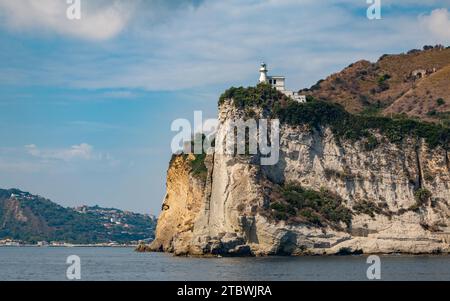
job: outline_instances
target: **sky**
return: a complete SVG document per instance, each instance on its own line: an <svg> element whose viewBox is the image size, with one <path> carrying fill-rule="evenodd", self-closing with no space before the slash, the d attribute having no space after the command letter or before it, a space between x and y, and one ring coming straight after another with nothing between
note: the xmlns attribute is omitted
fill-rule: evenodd
<svg viewBox="0 0 450 301"><path fill-rule="evenodd" d="M70 5L66 0L0 0L0 188L17 188L44 196L65 206L98 205L155 214L159 213L165 192L165 177L171 155L170 143L176 133L171 131L171 122L179 118L193 119L194 111L203 111L204 118L215 118L217 111L217 102L221 93L230 86L249 86L257 83L259 64L263 61L267 62L271 74L286 75L288 88L295 90L311 86L320 79L360 59L375 61L384 53L400 53L429 44L450 45L450 1L395 0L381 0L381 19L367 19L368 0L85 0L81 0L81 19L70 20L65 13Z"/></svg>

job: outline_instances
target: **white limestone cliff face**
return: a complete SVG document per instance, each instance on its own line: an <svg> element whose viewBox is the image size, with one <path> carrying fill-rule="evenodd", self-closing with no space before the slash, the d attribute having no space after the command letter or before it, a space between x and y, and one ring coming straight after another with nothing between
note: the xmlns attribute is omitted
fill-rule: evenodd
<svg viewBox="0 0 450 301"><path fill-rule="evenodd" d="M281 134L280 162L273 166L260 166L258 156L233 156L222 154L208 155L206 162L208 173L206 180L193 177L180 157L172 163L168 173L167 196L164 204L168 206L159 218L156 239L149 249L173 252L177 254L203 255L214 254L230 255L317 254L334 254L342 252L387 253L448 253L450 249L450 171L449 154L441 148L429 149L424 141L415 142L412 137L400 146L392 143L375 133L381 144L373 150L367 151L364 146L364 141L355 142L337 141L329 128L322 128L320 132L303 126L297 127L282 125ZM352 209L354 205L362 201L373 203L383 208L384 213L371 216L353 211L351 228L314 227L309 225L272 220L268 214L270 200L267 192L271 185L281 184L291 182L317 190L324 188L334 192L344 200L347 208ZM220 125L217 135L226 135L226 124L244 115L231 104L227 102L220 107L219 114ZM409 210L417 203L414 194L418 188L425 188L433 194L430 202L415 210Z"/></svg>

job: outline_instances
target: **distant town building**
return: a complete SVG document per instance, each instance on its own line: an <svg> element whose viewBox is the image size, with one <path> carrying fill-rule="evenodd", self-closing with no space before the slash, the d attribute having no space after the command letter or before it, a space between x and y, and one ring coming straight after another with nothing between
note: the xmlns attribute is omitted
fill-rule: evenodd
<svg viewBox="0 0 450 301"><path fill-rule="evenodd" d="M0 240L0 246L4 246L15 247L20 246L22 245L22 241L18 240L14 240L9 238L5 238L7 239Z"/></svg>
<svg viewBox="0 0 450 301"><path fill-rule="evenodd" d="M37 246L42 247L44 247L49 245L49 243L45 241L39 241L37 244Z"/></svg>
<svg viewBox="0 0 450 301"><path fill-rule="evenodd" d="M73 209L79 213L86 214L88 211L88 207L87 205L83 205L75 208Z"/></svg>
<svg viewBox="0 0 450 301"><path fill-rule="evenodd" d="M297 92L286 90L285 83L285 77L283 76L268 76L268 71L266 63L262 63L260 68L259 70L260 74L259 83L267 83L271 85L286 96L290 97L296 101L301 103L305 103L306 101L306 97L305 95L301 95Z"/></svg>

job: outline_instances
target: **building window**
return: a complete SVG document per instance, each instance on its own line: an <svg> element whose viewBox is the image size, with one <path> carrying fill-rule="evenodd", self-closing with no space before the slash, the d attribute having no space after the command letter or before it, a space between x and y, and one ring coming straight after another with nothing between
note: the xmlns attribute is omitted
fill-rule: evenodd
<svg viewBox="0 0 450 301"><path fill-rule="evenodd" d="M273 82L274 86L277 82L277 80L274 79Z"/></svg>
<svg viewBox="0 0 450 301"><path fill-rule="evenodd" d="M269 83L272 84L272 80L269 80Z"/></svg>

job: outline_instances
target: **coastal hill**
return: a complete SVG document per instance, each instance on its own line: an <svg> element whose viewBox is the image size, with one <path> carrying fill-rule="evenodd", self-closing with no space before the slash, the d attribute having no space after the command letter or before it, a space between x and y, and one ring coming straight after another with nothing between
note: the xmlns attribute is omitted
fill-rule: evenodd
<svg viewBox="0 0 450 301"><path fill-rule="evenodd" d="M450 87L449 83L450 69L450 47L436 46L424 46L423 50L414 49L402 54L384 55L376 62L372 63L366 60L362 60L352 64L340 72L333 74L309 88L301 91L302 94L306 94L325 101L329 101L343 105L348 112L355 113L362 113L389 116L402 113L428 121L441 122L450 125L450 115L446 112L450 111Z"/></svg>
<svg viewBox="0 0 450 301"><path fill-rule="evenodd" d="M339 75L333 75L310 92L305 102L296 101L276 89L270 82L251 87L229 88L219 99L219 123L216 137L222 137L214 145L226 150L226 141L236 132L229 127L244 119L277 119L280 123L280 143L279 160L273 165L260 164L264 154L244 155L220 153L174 155L169 165L167 176L167 190L156 230L155 240L148 246L140 246L140 250L172 252L177 255L231 256L270 255L309 255L377 253L437 254L450 252L450 129L444 122L425 122L428 115L410 119L406 114L383 114L389 108L408 106L410 101L406 96L412 84L405 77L410 71L416 78L414 93L428 89L433 98L446 96L449 79L440 77L445 73L449 49L433 48L396 57L385 56L376 65L363 61L353 65ZM417 99L410 112L421 112L427 101ZM430 65L416 64L417 57L429 57ZM448 105L448 99L436 107L442 113ZM388 63L402 61L396 68ZM417 68L432 68L437 68L429 71Z"/></svg>
<svg viewBox="0 0 450 301"><path fill-rule="evenodd" d="M15 189L4 190L0 188L0 240L8 239L17 240L27 243L34 243L42 241L49 242L62 242L76 244L92 244L113 242L126 244L152 238L156 222L152 216L123 211L119 209L83 206L75 208L65 208L45 198Z"/></svg>

